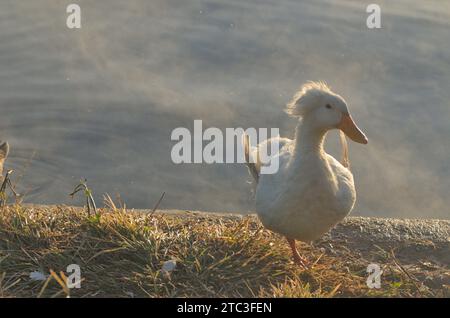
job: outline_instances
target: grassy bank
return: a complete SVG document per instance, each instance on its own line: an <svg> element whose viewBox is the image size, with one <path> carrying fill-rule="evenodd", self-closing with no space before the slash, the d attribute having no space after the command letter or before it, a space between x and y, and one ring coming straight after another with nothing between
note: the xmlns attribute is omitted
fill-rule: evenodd
<svg viewBox="0 0 450 318"><path fill-rule="evenodd" d="M144 213L114 209L100 209L100 215L88 217L83 209L68 207L28 207L19 205L0 208L0 297L83 297L255 297L352 297L357 296L448 297L448 264L419 260L413 265L396 256L396 251L380 244L372 244L370 252L364 253L344 240L328 237L312 245L299 243L301 253L314 265L310 270L305 270L294 265L287 245L282 237L264 229L255 217L218 216L193 213ZM80 289L64 289L64 273L68 264L79 264L83 281ZM383 272L381 289L369 289L366 284L368 264L375 261L381 264ZM168 272L161 269L171 260L176 261L176 268ZM29 278L31 272L39 272L45 275L41 281ZM426 246L426 242L421 242L418 246Z"/></svg>

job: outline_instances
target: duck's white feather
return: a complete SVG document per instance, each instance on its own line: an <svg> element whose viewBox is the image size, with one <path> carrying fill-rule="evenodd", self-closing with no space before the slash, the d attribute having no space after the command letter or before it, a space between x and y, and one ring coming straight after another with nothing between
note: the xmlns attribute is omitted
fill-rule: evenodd
<svg viewBox="0 0 450 318"><path fill-rule="evenodd" d="M290 140L281 148L279 153L270 159L274 160L279 159L279 171L275 174L266 174L260 176L256 192L256 210L260 219L265 227L288 237L304 241L311 241L320 237L345 217L352 209L356 198L353 177L350 171L330 155L326 154L318 160L317 156L312 154L296 157L293 162L294 141Z"/></svg>

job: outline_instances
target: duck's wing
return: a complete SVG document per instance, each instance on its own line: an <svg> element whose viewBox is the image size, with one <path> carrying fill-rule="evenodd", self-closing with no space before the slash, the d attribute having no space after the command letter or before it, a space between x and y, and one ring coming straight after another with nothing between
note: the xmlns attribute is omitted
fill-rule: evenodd
<svg viewBox="0 0 450 318"><path fill-rule="evenodd" d="M244 138L243 143L244 147L245 161L250 173L256 182L258 184L260 174L261 166L261 162L259 152L261 148L270 146L270 143L276 139L278 143L279 147L278 152L282 150L285 146L292 143L292 140L286 138L276 137L268 139L262 142L255 147L252 147L250 144L248 135L244 134ZM278 153L273 153L275 154L271 154L271 157L278 155Z"/></svg>
<svg viewBox="0 0 450 318"><path fill-rule="evenodd" d="M260 168L260 161L258 149L258 146L254 147L251 146L249 140L249 136L245 134L244 133L243 140L244 149L245 161L247 166L250 174L251 174L257 184L259 180ZM256 157L253 156L256 155Z"/></svg>

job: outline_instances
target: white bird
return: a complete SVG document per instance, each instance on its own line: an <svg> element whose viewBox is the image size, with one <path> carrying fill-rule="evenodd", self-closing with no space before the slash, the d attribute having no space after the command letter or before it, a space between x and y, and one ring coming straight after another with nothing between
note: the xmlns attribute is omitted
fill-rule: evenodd
<svg viewBox="0 0 450 318"><path fill-rule="evenodd" d="M324 141L328 131L334 129L339 129L353 141L364 144L368 143L367 138L354 122L350 114L345 100L322 82L310 82L301 87L285 110L290 116L300 118L295 133L295 139L277 138L281 149L268 160L279 160L279 170L273 174L260 174L261 166L271 162L260 163L259 149L266 147L273 139L266 140L254 148L250 147L248 137L244 138L244 146L247 164L251 173L257 182L256 195L256 211L260 220L266 228L285 236L292 250L295 263L306 267L307 261L297 252L295 240L309 242L319 238L349 214L353 208L356 198L353 176L349 169L345 136L341 134L344 150L344 159L342 163L324 151Z"/></svg>

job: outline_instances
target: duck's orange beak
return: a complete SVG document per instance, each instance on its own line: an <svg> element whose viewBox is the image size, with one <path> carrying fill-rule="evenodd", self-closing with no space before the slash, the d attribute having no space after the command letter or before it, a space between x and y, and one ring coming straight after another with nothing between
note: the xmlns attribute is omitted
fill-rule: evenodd
<svg viewBox="0 0 450 318"><path fill-rule="evenodd" d="M337 128L341 130L352 140L359 143L363 144L367 144L368 140L364 133L360 130L353 120L350 114L346 113L348 114L343 114L342 117L341 121L337 127Z"/></svg>

